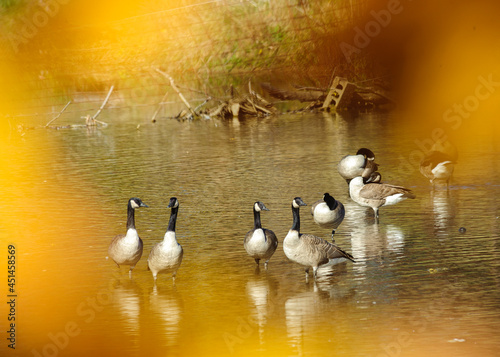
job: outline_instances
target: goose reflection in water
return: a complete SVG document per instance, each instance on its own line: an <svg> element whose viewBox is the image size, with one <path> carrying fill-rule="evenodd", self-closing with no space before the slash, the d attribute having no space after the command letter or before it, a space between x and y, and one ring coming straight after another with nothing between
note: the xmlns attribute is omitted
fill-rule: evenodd
<svg viewBox="0 0 500 357"><path fill-rule="evenodd" d="M345 302L352 301L355 295L355 290L353 286L344 287L341 282L343 280L340 276L339 270L346 270L347 264L340 265L321 268L321 274L318 274L318 279L312 283L312 287L309 287L310 291L299 293L287 299L285 303L285 311L287 335L290 344L298 356L304 355L304 349L305 341L311 337L319 323L326 327L335 323L335 310Z"/></svg>
<svg viewBox="0 0 500 357"><path fill-rule="evenodd" d="M155 284L149 296L150 309L156 317L160 319L159 323L165 332L160 335L165 339L165 346L170 347L178 344L179 326L182 316L181 304L177 295L173 292L160 292Z"/></svg>
<svg viewBox="0 0 500 357"><path fill-rule="evenodd" d="M278 282L270 277L261 277L256 274L253 278L249 279L246 285L246 293L250 300L254 306L252 314L258 326L259 336L259 343L264 345L264 331L267 320L274 310L275 310L277 302L275 298Z"/></svg>
<svg viewBox="0 0 500 357"><path fill-rule="evenodd" d="M362 272L366 270L368 261L373 260L381 260L385 254L390 253L392 261L400 259L404 256L405 237L403 231L400 227L391 224L383 226L376 224L370 224L368 225L357 225L351 232L351 242L353 254L358 257L359 263L353 266L353 269L358 270L358 272Z"/></svg>
<svg viewBox="0 0 500 357"><path fill-rule="evenodd" d="M309 291L297 295L288 299L285 303L286 326L287 330L287 335L291 345L297 351L297 355L302 356L303 352L304 339L305 331L310 329L316 322L315 317L321 313L322 307L321 299L318 293Z"/></svg>
<svg viewBox="0 0 500 357"><path fill-rule="evenodd" d="M141 306L142 305L141 298L142 295L140 287L132 280L119 282L114 289L114 304L118 309L125 327L124 331L127 334L135 336L139 336L139 322Z"/></svg>
<svg viewBox="0 0 500 357"><path fill-rule="evenodd" d="M456 211L456 205L451 203L452 198L449 190L433 190L430 194L430 201L431 201L434 224L435 235L439 238L442 238L447 235L447 231L450 226L454 226L453 221L455 217Z"/></svg>

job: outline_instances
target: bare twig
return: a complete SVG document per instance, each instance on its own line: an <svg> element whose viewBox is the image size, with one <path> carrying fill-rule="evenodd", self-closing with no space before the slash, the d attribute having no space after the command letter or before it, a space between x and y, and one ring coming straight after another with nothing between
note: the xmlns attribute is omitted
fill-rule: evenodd
<svg viewBox="0 0 500 357"><path fill-rule="evenodd" d="M383 93L382 91L374 89L359 87L360 86L356 86L356 91L359 93L372 93L381 97L392 103L396 103L396 100L388 95L387 93Z"/></svg>
<svg viewBox="0 0 500 357"><path fill-rule="evenodd" d="M164 96L163 96L161 101L151 120L153 122L155 122L155 119L161 108L163 107L163 103L164 101L167 97L168 93L168 91L167 91Z"/></svg>
<svg viewBox="0 0 500 357"><path fill-rule="evenodd" d="M92 118L92 119L101 124L107 126L107 123L106 123L96 120L97 117L103 109L107 103L111 94L112 93L114 89L114 85L112 85L104 101L99 109L96 113Z"/></svg>
<svg viewBox="0 0 500 357"><path fill-rule="evenodd" d="M164 72L157 68L156 71L161 74L169 80L172 87L178 94L180 98L188 108L190 112L193 116L193 118L197 117L196 113L195 112L192 108L188 101L185 98L179 90L175 84L175 83L172 77L168 74Z"/></svg>
<svg viewBox="0 0 500 357"><path fill-rule="evenodd" d="M194 110L196 112L200 109L213 98L209 97L204 101L204 102L197 106Z"/></svg>
<svg viewBox="0 0 500 357"><path fill-rule="evenodd" d="M332 85L335 78L335 75L337 67L335 66L332 72L328 87L328 89L330 89Z"/></svg>
<svg viewBox="0 0 500 357"><path fill-rule="evenodd" d="M71 100L70 100L59 113L59 114L46 124L45 127L47 127L53 122L61 116L62 114L70 104L71 102Z"/></svg>
<svg viewBox="0 0 500 357"><path fill-rule="evenodd" d="M248 101L251 103L253 107L253 109L255 113L255 115L258 115L258 112L255 106L255 105L251 99L251 97L248 98L248 99ZM251 96L252 96L253 92L251 86L251 81L249 80L248 85L249 89L249 93L250 95Z"/></svg>

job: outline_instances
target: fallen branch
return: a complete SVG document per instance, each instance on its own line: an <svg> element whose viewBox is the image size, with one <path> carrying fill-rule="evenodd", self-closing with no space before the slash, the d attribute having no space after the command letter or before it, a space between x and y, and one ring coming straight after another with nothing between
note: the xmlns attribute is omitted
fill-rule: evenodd
<svg viewBox="0 0 500 357"><path fill-rule="evenodd" d="M175 83L172 77L168 74L164 72L157 68L156 71L161 74L170 81L170 83L172 87L177 93L181 99L187 107L194 118L198 117L197 116L197 115L183 95L179 90L175 84Z"/></svg>
<svg viewBox="0 0 500 357"><path fill-rule="evenodd" d="M168 90L163 97L160 103L151 120L154 124L155 120L155 119L160 110L163 106L163 103L166 98L168 94Z"/></svg>
<svg viewBox="0 0 500 357"><path fill-rule="evenodd" d="M205 104L209 102L212 98L210 97L208 97L204 102L197 106L194 110L196 112L204 106L205 106Z"/></svg>
<svg viewBox="0 0 500 357"><path fill-rule="evenodd" d="M365 88L357 86L356 85L357 93L362 94L369 94L371 93L376 95L392 103L397 103L395 99L390 96L386 93L383 93L382 91L370 88Z"/></svg>
<svg viewBox="0 0 500 357"><path fill-rule="evenodd" d="M61 116L62 114L70 104L71 102L71 100L70 100L59 113L59 114L45 125L45 127L47 127L53 122Z"/></svg>
<svg viewBox="0 0 500 357"><path fill-rule="evenodd" d="M98 123L102 124L102 125L106 126L108 125L107 123L96 120L97 117L103 109L107 103L110 97L110 96L114 89L114 85L112 85L104 101L99 109L96 113L92 118L94 120Z"/></svg>
<svg viewBox="0 0 500 357"><path fill-rule="evenodd" d="M108 124L106 123L95 119L89 115L81 117L81 118L84 119L85 119L85 125L82 125L83 128L83 126L88 127L95 127L99 126L96 124L99 124L103 126L107 126ZM76 127L78 126L74 126L72 127Z"/></svg>
<svg viewBox="0 0 500 357"><path fill-rule="evenodd" d="M281 89L274 87L268 83L261 83L260 86L265 90L273 97L278 99L287 101L288 100L296 100L302 102L312 102L321 99L325 97L324 91L290 91Z"/></svg>
<svg viewBox="0 0 500 357"><path fill-rule="evenodd" d="M208 113L209 117L218 117L216 116L224 117L227 110L227 103L223 102L225 103L222 103L217 107L213 109L211 109Z"/></svg>

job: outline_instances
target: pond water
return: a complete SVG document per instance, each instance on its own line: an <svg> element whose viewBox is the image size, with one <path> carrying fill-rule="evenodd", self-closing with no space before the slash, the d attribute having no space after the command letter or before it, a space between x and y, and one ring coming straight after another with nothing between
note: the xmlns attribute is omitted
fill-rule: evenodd
<svg viewBox="0 0 500 357"><path fill-rule="evenodd" d="M425 356L495 356L500 349L500 217L500 147L495 130L474 131L474 140L459 142L459 160L448 192L440 186L433 192L429 183L418 171L419 141L424 143L437 123L424 125L400 114L285 114L274 117L242 120L182 122L164 119L153 124L139 115L124 111L103 119L111 125L93 130L28 130L22 136L11 132L2 163L2 242L15 245L17 261L17 355L24 356L148 355L153 356ZM287 260L281 244L292 224L291 200L299 195L309 206L327 192L345 204L346 217L336 233L336 243L357 259L321 272L317 281L305 279L303 268ZM347 185L335 170L339 159L365 145L375 152L384 181L412 188L418 198L380 209L380 224L375 223L372 210L358 205L349 198ZM156 287L145 263L152 245L163 238L171 211L166 206L173 195L180 200L176 237L184 249L184 258L175 283L167 275L160 275ZM127 267L118 268L106 258L108 245L114 235L125 232L127 200L137 196L150 206L136 211L136 227L144 242L144 255L129 278ZM263 226L276 232L280 244L267 269L257 270L254 261L244 253L243 237L253 226L252 204L259 199L271 210L261 213ZM308 206L301 209L301 230L329 240L330 232L314 224Z"/></svg>

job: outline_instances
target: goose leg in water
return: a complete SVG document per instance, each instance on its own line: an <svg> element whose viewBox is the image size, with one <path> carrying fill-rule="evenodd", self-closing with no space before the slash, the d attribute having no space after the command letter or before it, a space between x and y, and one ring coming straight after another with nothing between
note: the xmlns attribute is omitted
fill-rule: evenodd
<svg viewBox="0 0 500 357"><path fill-rule="evenodd" d="M317 275L317 273L318 267L313 267L313 276L315 281L316 281Z"/></svg>
<svg viewBox="0 0 500 357"><path fill-rule="evenodd" d="M375 222L378 223L379 223L379 217L378 208L373 208L375 215Z"/></svg>

